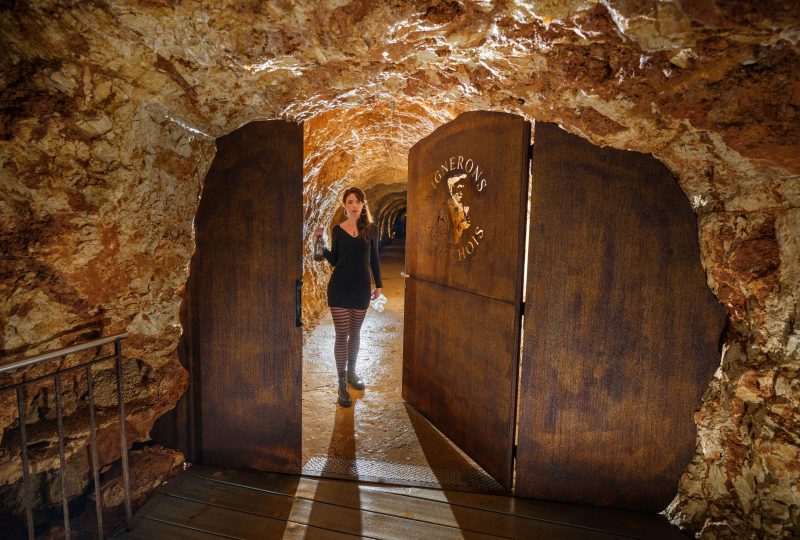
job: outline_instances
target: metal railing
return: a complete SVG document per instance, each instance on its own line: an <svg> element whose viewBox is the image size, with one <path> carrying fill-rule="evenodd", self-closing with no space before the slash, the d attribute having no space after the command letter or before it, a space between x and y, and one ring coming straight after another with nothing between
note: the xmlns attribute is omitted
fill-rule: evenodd
<svg viewBox="0 0 800 540"><path fill-rule="evenodd" d="M0 365L0 375L11 373L21 368L33 366L57 358L65 359L67 355L97 348L99 353L101 346L114 343L114 353L87 361L80 364L30 379L0 387L0 393L14 390L16 394L19 417L20 446L26 509L27 533L29 539L33 540L35 536L33 514L29 457L27 445L25 398L27 385L50 378L54 378L59 448L60 482L65 538L71 538L70 518L67 491L62 397L61 393L62 375L84 368L87 379L87 394L90 422L91 465L94 485L98 538L104 538L101 489L100 485L92 366L104 361L115 360L121 456L125 501L126 524L129 529L132 521L132 508L130 494L130 482L128 464L128 449L125 430L125 416L123 390L121 341L129 336L126 332L49 352L28 358Z"/></svg>

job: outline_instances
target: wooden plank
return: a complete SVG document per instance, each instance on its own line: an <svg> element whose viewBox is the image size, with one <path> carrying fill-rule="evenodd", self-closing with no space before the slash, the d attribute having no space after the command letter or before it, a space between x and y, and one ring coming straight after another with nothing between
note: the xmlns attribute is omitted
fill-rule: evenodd
<svg viewBox="0 0 800 540"><path fill-rule="evenodd" d="M336 491L328 491L329 484L323 484L316 494L313 490L306 490L295 497L270 493L251 487L227 484L185 475L181 481L172 482L163 489L163 493L191 501L210 504L231 510L265 517L282 519L320 528L375 538L406 538L411 532L433 538L451 538L458 535L458 529L417 520L411 515L397 515L396 509L380 508L386 512L373 511L372 504L359 505L358 484L352 484L349 490L338 485ZM497 538L492 535L476 534L475 538Z"/></svg>
<svg viewBox="0 0 800 540"><path fill-rule="evenodd" d="M133 529L130 531L123 530L111 538L123 540L208 540L217 540L231 537L212 534L196 529L181 526L154 520L143 517L136 517L133 522Z"/></svg>
<svg viewBox="0 0 800 540"><path fill-rule="evenodd" d="M300 499L346 507L363 512L371 512L408 518L421 522L456 528L469 533L479 533L514 538L536 537L559 538L569 538L576 534L582 535L587 531L595 533L595 539L608 537L601 531L594 531L584 526L566 526L556 523L548 516L541 515L535 519L500 513L466 505L455 505L447 499L440 501L403 495L345 481L323 480L304 478L294 487L274 475L265 475L248 471L229 470L213 476L218 482L210 482L206 485L190 482L176 488L167 486L167 491L171 494L206 501L213 497L225 501L225 505L242 511L259 512L262 507L270 506L270 502L277 492ZM213 483L232 483L224 488L214 488ZM251 494L248 489L256 489L265 496ZM197 481L207 480L198 476Z"/></svg>
<svg viewBox="0 0 800 540"><path fill-rule="evenodd" d="M462 114L417 143L409 152L408 218L406 264L411 278L407 278L404 314L403 398L507 489L511 489L519 339L530 136L530 124L521 117L504 113L476 111Z"/></svg>
<svg viewBox="0 0 800 540"><path fill-rule="evenodd" d="M302 276L302 125L280 121L253 122L217 140L217 154L206 177L201 201L195 220L196 250L192 259L189 283L191 304L191 365L195 367L195 421L199 439L198 460L211 464L290 472L300 471L301 417L301 328L295 326L295 280Z"/></svg>
<svg viewBox="0 0 800 540"><path fill-rule="evenodd" d="M233 538L228 536L209 533L196 529L143 517L134 519L134 528L130 531L122 531L112 538L130 540L218 540L222 538ZM360 537L339 532L316 528L293 522L287 522L282 536L282 540L301 540L307 538L313 538L317 540L351 540Z"/></svg>
<svg viewBox="0 0 800 540"><path fill-rule="evenodd" d="M165 495L160 493L153 496L155 502L144 516L150 519L196 529L200 531L237 538L261 538L267 540L282 538L286 525L286 521L267 517L234 511L223 507Z"/></svg>
<svg viewBox="0 0 800 540"><path fill-rule="evenodd" d="M182 475L165 484L159 491L170 496L205 502L234 510L242 511L285 521L289 519L296 498L288 489L286 494L253 489L248 487L201 478L189 475Z"/></svg>
<svg viewBox="0 0 800 540"><path fill-rule="evenodd" d="M678 481L694 452L696 437L693 415L719 361L717 348L725 317L724 310L709 291L700 261L695 214L670 172L652 156L597 147L550 124L536 123L528 270L517 465L516 493L529 497L657 511L663 510L675 495Z"/></svg>
<svg viewBox="0 0 800 540"><path fill-rule="evenodd" d="M282 540L302 540L306 539L323 540L350 540L362 537L331 530L323 529L316 527L311 527L303 524L289 521L287 523Z"/></svg>
<svg viewBox="0 0 800 540"><path fill-rule="evenodd" d="M437 490L433 489L385 485L361 485L363 491L378 491L394 493L425 500L445 502L451 505L483 509L492 512L544 520L556 523L636 538L645 538L649 540L685 540L686 536L676 527L671 525L663 515L652 513L562 503L498 495Z"/></svg>
<svg viewBox="0 0 800 540"><path fill-rule="evenodd" d="M292 520L302 523L333 530L337 530L360 536L379 539L419 538L432 539L452 539L469 538L477 540L482 539L496 539L502 537L462 530L456 527L447 527L392 514L385 514L304 499L299 499L292 512Z"/></svg>
<svg viewBox="0 0 800 540"><path fill-rule="evenodd" d="M246 487L252 487L279 494L295 496L299 483L309 478L301 476L286 474L255 471L243 469L232 469L201 465L193 465L179 476L185 475L237 484ZM164 485L169 486L175 479L171 479ZM336 479L330 482L338 482Z"/></svg>
<svg viewBox="0 0 800 540"><path fill-rule="evenodd" d="M485 510L496 513L520 516L609 533L651 540L678 540L686 537L660 514L561 503L507 496L388 485L359 484L359 493L380 492L391 493L407 497ZM320 491L335 493L337 484L344 483L349 486L350 482L326 479L313 480L305 477L298 483L295 476L240 470L225 470L214 467L194 466L184 473L288 495L298 495L299 488L310 494L316 493L318 484L326 487Z"/></svg>

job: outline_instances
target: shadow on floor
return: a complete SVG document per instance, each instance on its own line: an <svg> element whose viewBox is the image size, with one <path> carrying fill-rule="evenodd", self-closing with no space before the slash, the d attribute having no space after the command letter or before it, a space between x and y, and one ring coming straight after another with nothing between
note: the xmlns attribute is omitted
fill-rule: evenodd
<svg viewBox="0 0 800 540"><path fill-rule="evenodd" d="M308 475L435 488L443 488L480 491L498 491L501 487L460 452L439 432L406 406L402 396L402 374L404 307L404 243L398 242L386 246L381 261L384 293L389 300L383 313L370 309L363 326L358 371L367 383L366 392L353 392L354 401L350 428L346 433L353 438L347 441L338 426L342 420L333 414L336 388L332 349L335 334L330 314L326 312L317 326L309 330L304 338L303 407L303 474ZM423 448L420 437L425 437L427 449ZM434 463L438 470L431 471Z"/></svg>
<svg viewBox="0 0 800 540"><path fill-rule="evenodd" d="M444 489L499 493L503 492L502 486L490 476L456 449L456 447L427 420L419 413L409 405L405 404L407 414L431 470L436 477L440 486Z"/></svg>
<svg viewBox="0 0 800 540"><path fill-rule="evenodd" d="M360 536L361 532L360 500L358 483L318 484L308 519L308 525L328 529L334 522L337 530ZM329 458L321 473L321 476L332 477L342 477L340 464L330 458L335 457L351 463L352 477L358 478L356 455L354 420L356 402L364 393L352 392L353 406L345 408L337 405L333 430L328 449ZM319 502L321 500L336 500L341 507L338 508L329 503Z"/></svg>

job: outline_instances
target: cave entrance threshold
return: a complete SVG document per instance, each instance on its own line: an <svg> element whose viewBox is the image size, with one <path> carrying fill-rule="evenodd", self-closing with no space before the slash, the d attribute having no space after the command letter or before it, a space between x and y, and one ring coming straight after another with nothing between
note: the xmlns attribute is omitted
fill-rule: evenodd
<svg viewBox="0 0 800 540"><path fill-rule="evenodd" d="M185 330L179 354L190 372L190 388L179 407L154 430L166 444L185 448L195 463L297 473L306 465L322 474L394 480L384 473L370 473L396 451L401 466L408 456L393 434L398 430L441 432L464 452L434 445L417 449L429 465L445 454L465 464L472 458L504 489L528 497L653 511L665 508L695 448L693 413L715 369L724 311L709 291L700 262L695 215L674 177L652 156L597 147L551 124L536 123L532 149L530 124L522 118L501 113L475 112L462 115L416 144L410 153L406 258L387 256L387 296L405 301L389 304L381 319L369 316L364 329L365 359L383 354L402 359L402 380L402 391L382 387L379 366L363 372L369 387L352 409L336 407L331 363L307 371L302 378L309 391L325 396L320 408L333 417L333 429L326 434L320 426L302 426L305 435L322 438L328 446L323 463L301 449L301 344L299 283L302 239L302 127L285 123L254 123L220 139L196 220L197 244L181 314ZM388 391L406 425L383 417L371 398ZM439 474L431 468L420 484L447 486L446 463ZM331 333L316 356L330 359ZM420 478L423 473L408 466L405 477ZM391 333L403 338L403 345L382 338ZM356 410L373 423L362 426ZM264 140L276 151L263 153ZM398 278L403 265L410 277ZM269 231L286 231L280 239Z"/></svg>
<svg viewBox="0 0 800 540"><path fill-rule="evenodd" d="M351 391L354 406L343 408L336 405L336 381L332 350L335 333L330 313L325 313L319 323L304 332L303 359L303 418L302 475L467 491L494 492L503 490L496 481L414 409L406 405L401 393L404 299L405 242L396 240L384 247L381 256L383 291L389 300L383 313L370 309L363 325L358 371L367 385L365 391Z"/></svg>

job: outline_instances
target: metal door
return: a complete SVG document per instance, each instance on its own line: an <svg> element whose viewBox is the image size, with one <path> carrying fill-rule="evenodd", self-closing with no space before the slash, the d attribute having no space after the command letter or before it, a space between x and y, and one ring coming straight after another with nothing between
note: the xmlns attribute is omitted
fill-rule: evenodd
<svg viewBox="0 0 800 540"><path fill-rule="evenodd" d="M403 398L508 489L511 485L519 347L524 240L529 163L530 124L521 117L497 112L469 112L442 126L414 146L409 153L408 217L407 228L406 281L403 374Z"/></svg>
<svg viewBox="0 0 800 540"><path fill-rule="evenodd" d="M724 310L709 291L700 261L695 215L675 179L661 163L649 155L597 147L550 124L535 123L532 175L530 235L521 381L516 493L523 496L661 511L675 494L678 480L694 452L696 436L693 415L718 363L718 342L724 323Z"/></svg>
<svg viewBox="0 0 800 540"><path fill-rule="evenodd" d="M190 389L177 411L172 430L166 421L160 424L161 437L188 446L189 459L208 464L285 472L299 472L301 456L301 378L302 334L299 325L297 284L302 272L302 202L303 130L300 124L279 121L253 122L217 140L217 153L207 175L195 221L196 243L182 309L183 337L179 351L191 377Z"/></svg>

